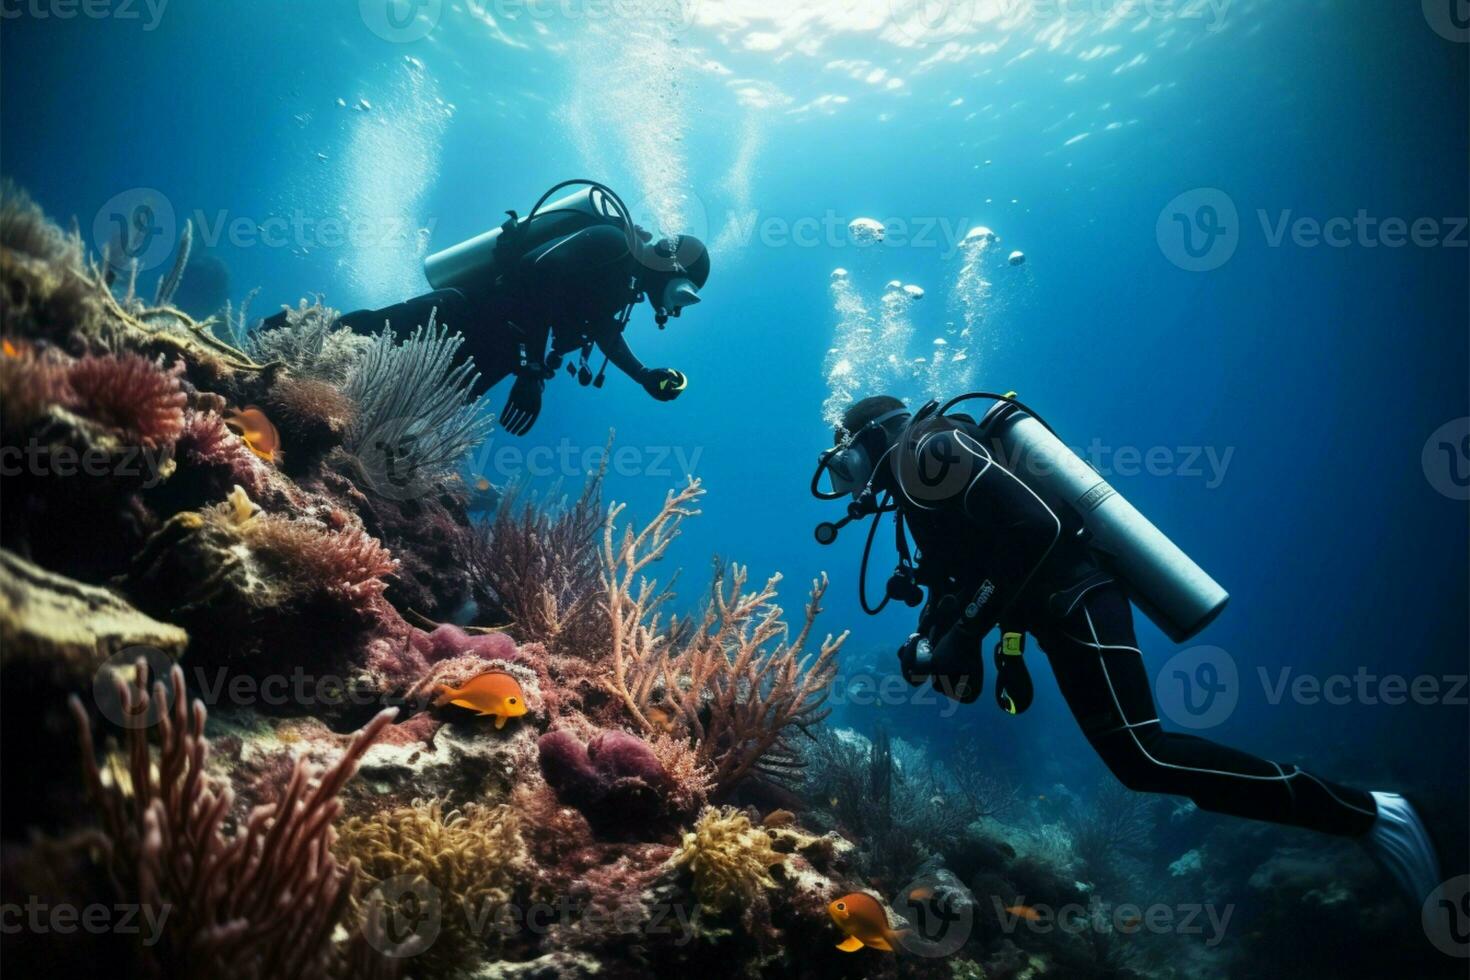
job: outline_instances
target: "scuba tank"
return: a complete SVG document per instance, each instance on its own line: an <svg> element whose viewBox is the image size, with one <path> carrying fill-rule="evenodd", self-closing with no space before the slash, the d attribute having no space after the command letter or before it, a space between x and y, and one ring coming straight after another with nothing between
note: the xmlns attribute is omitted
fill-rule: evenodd
<svg viewBox="0 0 1470 980"><path fill-rule="evenodd" d="M622 227L630 237L630 250L637 239L630 213L618 195L603 184L581 179L562 182L548 190L523 219L511 210L507 220L501 226L426 257L424 264L425 277L434 289L460 288L478 283L491 282L509 270L515 259L538 246L584 227L604 223ZM546 203L551 195L570 186L579 187L559 200Z"/></svg>
<svg viewBox="0 0 1470 980"><path fill-rule="evenodd" d="M941 412L969 397L993 397L997 401L979 423L982 434L997 449L1004 466L1056 511L1070 510L1083 522L1088 544L1107 570L1120 578L1135 603L1174 642L1181 643L1198 634L1222 612L1229 599L1228 593L1210 576L1057 437L1041 419L1012 398L979 394L952 400Z"/></svg>

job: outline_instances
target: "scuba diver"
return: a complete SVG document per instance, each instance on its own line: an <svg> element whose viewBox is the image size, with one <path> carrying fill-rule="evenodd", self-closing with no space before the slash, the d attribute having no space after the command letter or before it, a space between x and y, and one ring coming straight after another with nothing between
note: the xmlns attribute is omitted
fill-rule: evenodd
<svg viewBox="0 0 1470 980"><path fill-rule="evenodd" d="M1415 809L1401 796L1342 787L1292 765L1262 759L1198 737L1163 730L1134 630L1131 601L1177 642L1184 642L1214 620L1229 599L1226 592L1063 443L1037 414L1010 395L977 392L912 412L898 398L866 397L848 408L831 449L821 454L810 488L820 500L851 498L846 519L817 527L818 543L831 544L844 525L872 516L858 589L863 609L874 615L893 599L922 610L917 629L899 650L900 671L911 685L925 684L964 704L978 699L984 683L982 641L997 626L995 701L1010 714L1026 710L1033 688L1022 658L1025 634L1034 635L1048 658L1063 696L1090 744L1114 775L1132 791L1185 795L1205 810L1358 838L1418 906L1440 882L1435 850ZM869 606L865 578L874 535L886 514L893 514L899 562L880 605ZM980 420L948 411L961 402L982 399L994 404ZM825 474L832 490L819 487Z"/></svg>
<svg viewBox="0 0 1470 980"><path fill-rule="evenodd" d="M474 394L480 395L513 373L516 378L500 417L501 426L512 435L526 435L539 417L545 386L569 354L579 353L579 363L566 368L584 386L603 387L609 362L661 401L673 401L687 388L687 377L672 368L646 368L623 337L634 307L648 299L660 329L698 301L711 269L705 245L689 234L658 240L636 224L621 199L606 186L590 180L569 180L550 188L523 218L511 210L505 223L479 236L427 257L424 272L434 291L382 309L357 311L342 316L338 323L360 333L374 334L388 324L400 336L427 322L431 313L466 337L463 351L473 358L481 378ZM590 365L594 347L605 357L595 376ZM261 329L284 325L284 312L267 320ZM548 204L554 194L572 186L580 189Z"/></svg>

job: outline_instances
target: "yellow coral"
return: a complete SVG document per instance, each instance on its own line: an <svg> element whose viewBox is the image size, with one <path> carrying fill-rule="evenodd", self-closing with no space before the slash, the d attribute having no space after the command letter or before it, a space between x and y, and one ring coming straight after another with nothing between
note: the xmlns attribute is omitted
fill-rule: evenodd
<svg viewBox="0 0 1470 980"><path fill-rule="evenodd" d="M441 801L415 801L412 805L349 820L342 826L334 849L342 860L357 859L364 893L377 883L401 875L420 876L436 890L443 914L438 938L419 958L426 975L446 975L472 964L496 936L497 913L510 902L530 858L522 838L519 819L512 807L472 805L444 814Z"/></svg>
<svg viewBox="0 0 1470 980"><path fill-rule="evenodd" d="M706 808L701 814L693 830L685 835L680 849L671 859L676 866L689 868L694 878L694 892L700 904L713 910L719 910L739 902L754 902L763 890L778 886L768 870L784 860L772 849L772 837L762 829L754 827L746 815L732 808Z"/></svg>

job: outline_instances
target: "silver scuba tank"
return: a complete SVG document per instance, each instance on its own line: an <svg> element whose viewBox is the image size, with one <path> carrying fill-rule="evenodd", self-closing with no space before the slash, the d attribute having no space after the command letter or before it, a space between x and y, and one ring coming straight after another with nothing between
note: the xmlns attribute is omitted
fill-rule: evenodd
<svg viewBox="0 0 1470 980"><path fill-rule="evenodd" d="M428 256L424 263L425 277L434 289L452 288L491 281L506 270L499 267L496 253L508 228L518 230L517 252L520 254L589 222L613 220L623 225L622 216L609 195L598 186L586 186L556 201L544 204L532 214L518 221L513 220L470 239Z"/></svg>
<svg viewBox="0 0 1470 980"><path fill-rule="evenodd" d="M1070 510L1080 517L1089 535L1088 543L1106 567L1122 581L1132 599L1157 626L1175 642L1188 641L1215 619L1230 599L1225 590L1042 423L1013 402L1000 401L984 417L979 425L986 440L998 449L1001 463L1056 511Z"/></svg>

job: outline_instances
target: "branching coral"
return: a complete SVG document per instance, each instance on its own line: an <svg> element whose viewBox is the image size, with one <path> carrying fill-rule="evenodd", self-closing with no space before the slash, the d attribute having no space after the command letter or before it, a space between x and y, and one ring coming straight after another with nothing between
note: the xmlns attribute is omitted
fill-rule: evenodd
<svg viewBox="0 0 1470 980"><path fill-rule="evenodd" d="M351 894L352 874L332 854L333 822L339 811L338 794L354 773L362 755L394 717L397 709L386 709L359 731L337 763L321 774L299 761L284 794L273 804L255 808L234 832L225 830L234 795L229 785L209 775L205 708L200 701L186 702L182 670L172 669L173 704L163 683L155 684L151 695L118 682L123 716L141 718L156 711L160 750L152 757L144 726L129 729L125 781L105 781L98 767L89 717L78 698L69 701L79 729L87 787L102 815L105 850L123 898L172 911L158 945L141 950L159 975L185 977L257 978L346 976L347 952L333 940Z"/></svg>
<svg viewBox="0 0 1470 980"><path fill-rule="evenodd" d="M753 826L746 815L732 808L707 808L700 816L692 830L685 835L681 846L672 859L675 865L689 870L694 880L694 891L699 903L714 912L739 904L754 904L762 899L764 890L777 887L769 869L782 863L783 857L773 849L770 833Z"/></svg>
<svg viewBox="0 0 1470 980"><path fill-rule="evenodd" d="M814 656L804 652L827 585L825 576L814 583L801 628L793 639L776 600L780 575L772 576L761 589L745 592L746 571L743 567L717 568L707 609L698 623L661 625L660 610L672 593L646 577L647 568L662 557L703 492L697 479L681 491L669 493L659 514L639 533L628 527L619 539L614 530L622 506L612 508L604 532L604 607L611 621L611 664L604 686L643 731L684 732L697 747L697 761L710 770L717 792L728 791L751 774L786 778L802 763L790 738L823 719L837 653L847 636L828 637Z"/></svg>
<svg viewBox="0 0 1470 980"><path fill-rule="evenodd" d="M418 496L449 475L458 461L487 436L493 423L472 393L480 377L468 357L455 365L455 355L464 338L435 323L432 313L428 325L417 328L409 339L398 344L388 329L377 335L354 368L345 389L360 410L345 435L344 446L361 463L370 488L389 497Z"/></svg>
<svg viewBox="0 0 1470 980"><path fill-rule="evenodd" d="M521 835L519 819L512 807L471 805L445 814L439 801L418 803L346 821L335 846L338 854L358 862L360 876L369 887L402 876L423 882L442 910L437 938L413 962L428 976L443 976L466 969L497 938L494 932L497 913L513 900L530 858Z"/></svg>
<svg viewBox="0 0 1470 980"><path fill-rule="evenodd" d="M522 642L539 642L559 653L580 653L609 648L607 619L599 607L602 595L601 558L597 544L607 515L601 499L604 470L590 476L580 496L570 505L550 506L528 494L524 486L511 488L490 521L477 524L469 543L468 565L474 578L487 588Z"/></svg>
<svg viewBox="0 0 1470 980"><path fill-rule="evenodd" d="M309 304L303 298L297 308L285 310L285 326L247 334L242 339L245 349L260 362L281 361L298 379L315 379L337 386L345 384L353 368L372 344L370 339L356 334L346 327L335 327L339 312L318 302Z"/></svg>

